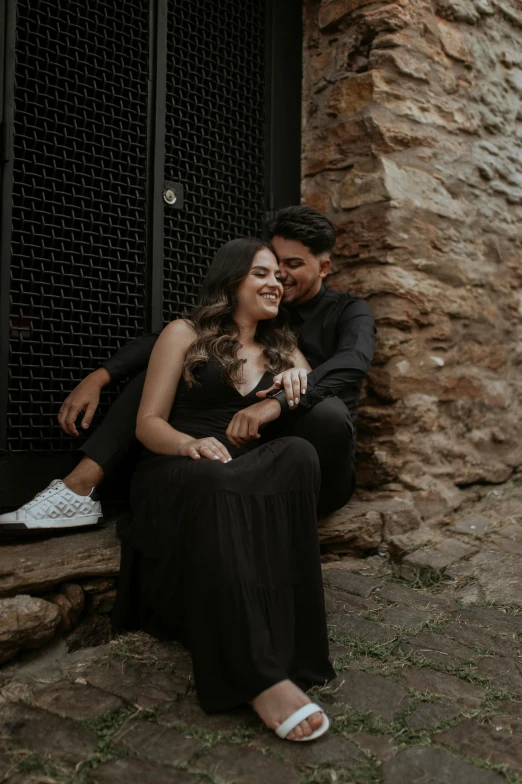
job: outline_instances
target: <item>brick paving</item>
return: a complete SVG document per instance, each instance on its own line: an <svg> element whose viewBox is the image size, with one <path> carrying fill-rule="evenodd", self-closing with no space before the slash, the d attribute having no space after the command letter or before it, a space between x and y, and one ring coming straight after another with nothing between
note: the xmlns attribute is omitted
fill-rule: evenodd
<svg viewBox="0 0 522 784"><path fill-rule="evenodd" d="M217 716L204 715L195 698L189 656L178 644L161 643L141 633L125 635L105 645L49 657L39 666L6 666L0 690L0 780L18 784L160 784L174 782L181 784L324 784L331 782L362 784L406 784L424 781L434 784L522 784L522 595L514 563L522 557L518 547L505 547L503 542L522 543L522 516L495 518L485 501L479 509L486 517L451 521L451 531L442 547L440 537L404 555L400 564L383 557L326 559L324 570L332 656L339 676L333 683L312 693L331 715L331 732L315 743L299 744L282 741L266 729L248 708ZM449 536L459 544L448 549Z"/></svg>

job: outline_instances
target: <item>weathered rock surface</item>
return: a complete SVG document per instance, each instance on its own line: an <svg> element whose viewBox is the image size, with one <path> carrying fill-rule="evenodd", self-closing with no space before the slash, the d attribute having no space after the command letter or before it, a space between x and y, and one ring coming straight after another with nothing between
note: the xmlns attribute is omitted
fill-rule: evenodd
<svg viewBox="0 0 522 784"><path fill-rule="evenodd" d="M90 779L99 784L174 784L198 784L199 778L186 772L179 770L174 771L170 768L166 768L153 763L130 758L111 759L101 764L90 773Z"/></svg>
<svg viewBox="0 0 522 784"><path fill-rule="evenodd" d="M73 770L77 764L89 757L94 751L98 742L96 736L87 728L43 710L19 703L9 703L0 710L0 747L24 749L38 753L49 754L63 766Z"/></svg>
<svg viewBox="0 0 522 784"><path fill-rule="evenodd" d="M52 713L68 718L79 720L87 720L101 716L111 711L117 711L124 707L124 703L120 698L101 690L88 685L66 681L61 681L45 688L38 690L32 697L33 704Z"/></svg>
<svg viewBox="0 0 522 784"><path fill-rule="evenodd" d="M327 692L331 694L336 703L343 704L362 711L370 711L374 713L385 722L391 721L398 712L406 707L408 703L408 696L405 690L390 680L381 676L354 670L347 670L328 686Z"/></svg>
<svg viewBox="0 0 522 784"><path fill-rule="evenodd" d="M0 663L12 658L18 651L29 648L37 648L52 639L59 624L61 618L58 608L53 604L42 599L24 595L20 595L15 597L0 599Z"/></svg>
<svg viewBox="0 0 522 784"><path fill-rule="evenodd" d="M0 596L10 596L23 592L41 592L63 583L89 577L109 577L119 573L120 545L115 533L115 529L112 525L99 530L48 539L43 541L6 545L0 549Z"/></svg>
<svg viewBox="0 0 522 784"><path fill-rule="evenodd" d="M452 675L427 668L405 667L401 673L402 677L407 685L420 693L426 693L443 697L459 705L471 708L478 708L487 694L483 687L465 681Z"/></svg>
<svg viewBox="0 0 522 784"><path fill-rule="evenodd" d="M384 784L403 784L407 781L415 782L428 781L432 784L492 784L501 784L505 781L502 776L494 772L481 769L441 750L415 747L400 752L396 757L383 765Z"/></svg>
<svg viewBox="0 0 522 784"><path fill-rule="evenodd" d="M89 665L81 670L79 674L87 683L117 696L141 708L151 708L160 704L174 701L186 692L188 687L188 681L181 677L174 675L126 660L120 661L113 660Z"/></svg>
<svg viewBox="0 0 522 784"><path fill-rule="evenodd" d="M269 781L273 784L299 784L300 778L299 773L278 761L253 750L245 749L238 756L235 744L218 743L206 754L202 756L191 766L193 770L210 775L217 784L242 784L247 781L259 784Z"/></svg>
<svg viewBox="0 0 522 784"><path fill-rule="evenodd" d="M390 3L378 7L363 0L306 0L304 8L305 31L302 194L306 203L327 213L336 226L338 239L330 283L337 289L354 291L367 299L376 315L378 339L375 361L362 402L358 424L358 486L393 487L396 495L410 495L419 514L426 519L445 514L463 501L462 489L476 482L502 483L522 461L522 385L520 348L522 257L522 144L518 130L522 85L519 48L520 12L512 5L481 0L435 0L418 4ZM333 541L342 535L343 520L328 522ZM371 517L367 530L376 537L379 518Z"/></svg>

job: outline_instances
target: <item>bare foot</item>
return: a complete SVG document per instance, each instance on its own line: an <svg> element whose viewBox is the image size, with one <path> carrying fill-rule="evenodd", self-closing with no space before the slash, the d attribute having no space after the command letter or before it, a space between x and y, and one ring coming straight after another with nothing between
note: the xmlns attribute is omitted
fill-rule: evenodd
<svg viewBox="0 0 522 784"><path fill-rule="evenodd" d="M253 708L268 728L275 730L296 711L311 702L305 693L289 680L284 680L257 695L251 702ZM324 715L320 712L316 712L299 724L286 737L290 740L298 740L310 735L322 725Z"/></svg>
<svg viewBox="0 0 522 784"><path fill-rule="evenodd" d="M104 472L101 466L91 459L85 456L71 473L63 479L66 486L75 493L81 496L88 496L92 491L104 478Z"/></svg>

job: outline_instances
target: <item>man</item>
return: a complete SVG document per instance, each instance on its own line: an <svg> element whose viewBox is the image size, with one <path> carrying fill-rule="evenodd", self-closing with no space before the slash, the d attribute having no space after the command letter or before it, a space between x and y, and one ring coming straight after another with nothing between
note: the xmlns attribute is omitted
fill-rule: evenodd
<svg viewBox="0 0 522 784"><path fill-rule="evenodd" d="M280 260L281 277L284 288L283 302L289 313L290 325L298 337L299 347L313 368L307 379L307 389L297 406L290 407L291 391L273 389L274 397L267 397L240 412L232 420L227 435L232 443L239 444L257 436L258 430L267 427L271 436L291 434L305 438L313 444L318 454L322 476L318 514L328 514L347 503L355 487L354 459L356 410L363 381L371 364L375 340L373 313L364 301L349 293L337 293L323 283L331 267L330 256L335 244L335 231L329 220L319 212L304 206L281 209L268 227L273 246ZM82 411L81 429L88 429L98 404L101 389L107 384L127 377L131 379L93 435L81 448L84 456L78 465L63 481L57 480L17 511L0 516L0 530L60 530L96 524L103 514L95 489L107 474L136 446L135 423L147 365L157 334L150 334L129 343L78 385L64 402L57 418L67 434L78 436L76 421Z"/></svg>

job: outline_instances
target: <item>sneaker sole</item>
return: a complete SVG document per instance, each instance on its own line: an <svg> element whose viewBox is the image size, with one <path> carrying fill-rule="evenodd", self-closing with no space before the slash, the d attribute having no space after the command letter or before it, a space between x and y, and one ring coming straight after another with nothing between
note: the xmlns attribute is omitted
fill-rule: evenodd
<svg viewBox="0 0 522 784"><path fill-rule="evenodd" d="M78 532L83 531L87 528L93 528L102 529L104 522L104 517L99 517L95 519L90 518L88 522L79 523L68 519L58 520L55 525L51 526L33 527L28 526L23 523L0 523L0 537L7 536L23 536L21 537Z"/></svg>

